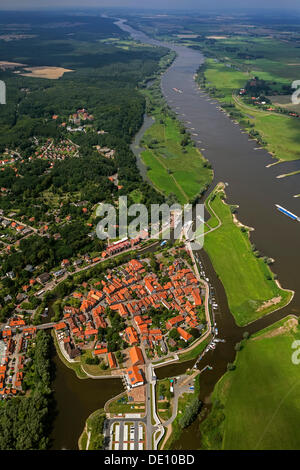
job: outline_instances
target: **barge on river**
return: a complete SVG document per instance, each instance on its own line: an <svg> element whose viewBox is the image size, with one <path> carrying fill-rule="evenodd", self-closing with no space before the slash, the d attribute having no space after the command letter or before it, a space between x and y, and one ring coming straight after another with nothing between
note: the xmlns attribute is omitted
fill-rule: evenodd
<svg viewBox="0 0 300 470"><path fill-rule="evenodd" d="M281 206L277 204L275 205L280 212L289 217L293 220L295 220L299 222L300 222L300 217L297 216L291 212Z"/></svg>

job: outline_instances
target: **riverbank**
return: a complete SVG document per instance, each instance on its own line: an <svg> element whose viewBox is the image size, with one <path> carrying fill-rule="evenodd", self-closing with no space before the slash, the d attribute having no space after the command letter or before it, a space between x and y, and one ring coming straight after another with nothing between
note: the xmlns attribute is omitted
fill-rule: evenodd
<svg viewBox="0 0 300 470"><path fill-rule="evenodd" d="M205 233L204 248L210 258L216 271L224 286L228 300L230 310L239 326L244 326L271 312L284 307L292 300L294 293L281 288L267 263L267 259L262 257L250 240L249 228L240 223L232 212L235 211L235 206L229 206L225 201L225 185L219 184L206 200L206 207L212 218L212 222L208 221L208 225L215 227Z"/></svg>
<svg viewBox="0 0 300 470"><path fill-rule="evenodd" d="M193 201L196 197L203 194L213 179L213 172L209 163L195 146L183 125L179 123L174 113L170 111L160 91L160 81L156 80L151 87L143 91L147 101L147 114L152 118L154 122L145 132L141 141L141 144L145 150L141 152L141 158L147 172L147 177L158 191L175 200L182 204Z"/></svg>
<svg viewBox="0 0 300 470"><path fill-rule="evenodd" d="M275 158L280 162L297 160L300 159L298 140L298 136L300 129L300 121L291 116L273 111L277 108L269 104L269 110L261 109L256 106L244 103L242 98L236 94L240 88L244 88L246 83L255 73L249 70L245 71L240 68L231 66L226 63L220 62L215 59L210 58L205 60L205 64L200 69L197 77L197 81L201 88L206 90L212 97L218 100L228 115L235 121L239 123L244 130L248 133L250 137L256 139L259 145L264 148Z"/></svg>
<svg viewBox="0 0 300 470"><path fill-rule="evenodd" d="M88 357L92 357L92 351L84 351L82 355L75 359L69 360L66 357L66 356L61 349L54 331L51 332L51 333L57 353L60 359L67 367L75 372L77 378L82 379L107 379L112 378L114 379L123 377L123 369L119 369L114 370L114 375L110 369L106 370L101 369L100 365L91 365L86 363L85 360Z"/></svg>
<svg viewBox="0 0 300 470"><path fill-rule="evenodd" d="M292 355L294 351L292 347L293 341L299 340L300 336L298 318L294 316L289 316L284 319L261 331L248 340L244 340L235 360L235 370L226 373L216 385L212 397L213 405L211 413L201 426L202 437L201 441L203 449L237 449L241 450L298 449L300 441L299 422L300 410L298 400L300 387L298 366L292 362Z"/></svg>
<svg viewBox="0 0 300 470"><path fill-rule="evenodd" d="M196 419L201 408L201 403L199 399L200 385L200 378L199 371L195 371L192 375L186 377L181 386L181 390L177 392L173 399L173 420L167 420L161 423L167 428L159 447L162 450L169 450L173 448L174 444L180 437L183 431L191 425ZM184 391L184 383L189 381L194 384L194 390Z"/></svg>
<svg viewBox="0 0 300 470"><path fill-rule="evenodd" d="M99 409L94 412L87 418L84 429L78 441L78 446L79 450L103 450L105 442L104 441L104 435L103 433L106 416L104 409Z"/></svg>
<svg viewBox="0 0 300 470"><path fill-rule="evenodd" d="M281 203L297 213L297 206L292 198L292 194L298 194L297 186L291 177L288 187L283 179L276 180L276 165L271 167L272 160L266 150L256 151L257 145L231 120L220 110L220 106L212 100L196 86L193 77L197 69L204 59L201 53L178 46L174 46L178 54L175 63L163 77L162 90L169 105L178 116L190 129L194 127L199 136L193 138L199 147L204 149L205 156L213 165L216 177L229 183L228 195L230 200L238 202L240 207L239 218L256 229L252 236L256 243L263 251L276 259L276 269L286 285L297 288L297 276L299 235L298 226L285 219L279 219L278 214L272 209L276 203ZM207 402L215 384L226 371L227 363L233 361L235 356L234 345L240 341L244 331L254 332L286 314L290 311L299 312L299 299L294 299L289 309L284 309L265 316L250 324L246 330L237 327L228 309L227 301L223 287L205 253L199 253L207 274L216 289L215 295L219 308L217 320L220 337L227 339L225 344L219 343L216 350L209 352L202 361L202 366L213 365L213 371L204 373L201 383L201 397ZM195 422L190 428L184 430L176 444L177 449L196 449L200 441L199 430L199 423ZM183 371L178 363L157 369L159 378L174 376ZM144 42L153 41L142 33L134 31L135 36ZM172 93L173 86L181 88L184 93ZM297 165L288 165L288 171L297 169ZM214 225L218 225L217 218Z"/></svg>

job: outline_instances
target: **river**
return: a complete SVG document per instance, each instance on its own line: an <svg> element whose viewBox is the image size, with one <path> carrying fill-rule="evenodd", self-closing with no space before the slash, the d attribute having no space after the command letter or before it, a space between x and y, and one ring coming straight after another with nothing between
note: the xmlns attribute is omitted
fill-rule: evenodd
<svg viewBox="0 0 300 470"><path fill-rule="evenodd" d="M279 204L300 215L300 200L292 196L300 193L299 175L277 180L277 175L300 169L300 161L288 162L266 167L275 161L265 149L256 150L257 144L219 109L219 104L198 88L193 76L205 59L202 53L189 48L151 39L142 32L135 30L122 20L116 23L123 30L129 33L135 40L171 49L177 53L177 58L162 77L161 88L167 103L192 134L199 134L192 137L198 147L214 168L214 179L210 190L220 181L229 183L226 191L228 202L239 205L238 217L241 222L256 229L251 234L251 239L261 253L276 260L271 269L277 274L282 286L295 291L295 296L289 306L262 318L244 328L237 327L228 307L227 299L223 286L216 275L207 254L203 250L196 255L204 264L206 273L215 289L215 295L219 308L216 318L220 338L224 338L227 342L218 344L217 348L206 355L200 363L201 369L208 364L213 366L213 370L204 372L201 378L201 399L207 404L214 385L225 372L227 364L234 360L235 354L234 346L242 337L243 332L247 331L251 334L269 325L290 313L300 315L300 303L298 268L300 264L300 224L292 221L275 210L275 204ZM199 420L182 433L179 441L174 443L173 448L180 449L199 449ZM177 375L183 372L184 366L174 364L157 369L158 378ZM135 142L136 154L139 155L139 134ZM183 93L174 92L173 88L181 89Z"/></svg>
<svg viewBox="0 0 300 470"><path fill-rule="evenodd" d="M250 141L248 136L223 113L218 108L218 104L200 91L193 78L196 71L205 58L201 53L185 47L159 42L132 28L121 20L117 22L121 29L130 33L133 38L142 42L170 48L177 53L177 57L169 69L164 73L161 83L163 93L167 102L187 128L198 135L193 137L197 145L213 166L215 176L211 189L218 181L224 181L229 184L226 190L229 203L239 205L238 217L241 222L256 228L251 234L251 239L263 254L276 260L272 268L277 274L283 287L293 289L296 293L292 302L288 307L265 317L244 328L237 327L229 310L224 289L216 275L207 254L202 250L198 255L215 290L215 297L220 308L216 315L220 338L225 338L227 343L219 343L216 349L208 353L199 364L201 369L208 364L213 365L213 370L204 372L201 381L201 400L207 402L215 384L226 370L227 363L233 361L235 356L234 346L241 338L244 331L252 333L274 322L289 313L300 314L300 305L298 267L300 263L299 237L300 233L300 224L293 222L274 209L277 203L296 213L300 214L300 200L292 197L300 192L299 175L276 180L276 175L300 169L300 161L284 163L267 168L266 166L274 161L266 150L255 150L256 142ZM54 424L53 437L53 449L76 449L78 439L88 415L96 409L102 407L107 399L119 393L123 389L119 379L81 380L56 357L55 360L57 371L53 386L59 412ZM199 448L199 424L197 420L193 425L183 432L179 442L174 443L174 448L193 449ZM177 375L184 372L187 366L191 366L193 362L185 364L172 364L156 370L158 378ZM151 118L147 118L135 139L132 149L138 154L140 150L140 141L145 131L151 124ZM142 176L146 176L145 166L139 163ZM174 92L173 88L182 89L182 94Z"/></svg>
<svg viewBox="0 0 300 470"><path fill-rule="evenodd" d="M121 380L116 378L102 379L78 379L74 371L65 365L56 353L54 358L55 372L55 378L52 387L54 391L57 409L57 415L54 421L53 430L51 438L52 442L52 449L57 450L65 449L70 450L78 450L78 440L84 428L86 420L91 413L98 409L103 407L107 400L117 395L123 391L123 386Z"/></svg>

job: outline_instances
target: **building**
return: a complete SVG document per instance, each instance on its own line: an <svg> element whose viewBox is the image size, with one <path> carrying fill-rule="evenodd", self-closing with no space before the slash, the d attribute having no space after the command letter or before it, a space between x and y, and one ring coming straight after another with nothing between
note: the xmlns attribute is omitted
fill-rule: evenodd
<svg viewBox="0 0 300 470"><path fill-rule="evenodd" d="M129 350L130 361L131 360L133 366L142 365L144 364L144 360L143 356L142 351L139 347L135 346Z"/></svg>
<svg viewBox="0 0 300 470"><path fill-rule="evenodd" d="M113 255L131 247L131 245L130 241L126 238L119 241L115 242L107 247L106 251L109 256Z"/></svg>
<svg viewBox="0 0 300 470"><path fill-rule="evenodd" d="M196 306L200 306L202 303L200 295L200 293L199 289L195 289L192 291L192 295L194 299L194 301Z"/></svg>
<svg viewBox="0 0 300 470"><path fill-rule="evenodd" d="M127 342L131 345L134 345L138 343L138 336L136 330L132 327L130 326L125 329L125 338Z"/></svg>
<svg viewBox="0 0 300 470"><path fill-rule="evenodd" d="M192 335L190 334L180 327L178 327L177 330L181 338L186 342L187 342L192 339Z"/></svg>
<svg viewBox="0 0 300 470"><path fill-rule="evenodd" d="M64 346L65 350L71 359L73 359L80 355L81 355L80 349L76 348L73 348L70 343L71 342L64 342Z"/></svg>
<svg viewBox="0 0 300 470"><path fill-rule="evenodd" d="M54 325L55 330L57 331L66 330L67 328L67 326L65 322L61 322L59 323Z"/></svg>
<svg viewBox="0 0 300 470"><path fill-rule="evenodd" d="M166 328L169 330L173 328L173 327L177 327L178 324L184 321L184 319L183 315L176 315L178 316L169 319L166 323Z"/></svg>
<svg viewBox="0 0 300 470"><path fill-rule="evenodd" d="M38 282L42 284L46 284L50 279L52 277L47 273L42 273L44 274L40 274L37 278Z"/></svg>
<svg viewBox="0 0 300 470"><path fill-rule="evenodd" d="M128 383L128 387L130 388L134 388L139 386L144 385L144 379L142 375L141 370L136 366L132 366L126 370L126 379Z"/></svg>
<svg viewBox="0 0 300 470"><path fill-rule="evenodd" d="M117 368L117 365L115 357L113 353L109 352L108 355L108 362L111 369L116 368Z"/></svg>
<svg viewBox="0 0 300 470"><path fill-rule="evenodd" d="M54 277L57 278L58 278L64 275L66 271L64 269L60 269L60 270L53 272Z"/></svg>

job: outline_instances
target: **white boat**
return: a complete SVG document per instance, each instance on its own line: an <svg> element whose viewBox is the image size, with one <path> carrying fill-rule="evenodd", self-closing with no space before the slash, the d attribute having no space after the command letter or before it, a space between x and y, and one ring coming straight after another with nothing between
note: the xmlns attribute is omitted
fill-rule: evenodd
<svg viewBox="0 0 300 470"><path fill-rule="evenodd" d="M275 205L279 211L285 215L286 215L292 219L293 220L295 220L299 222L300 221L300 217L297 216L288 210L277 204L275 204Z"/></svg>

